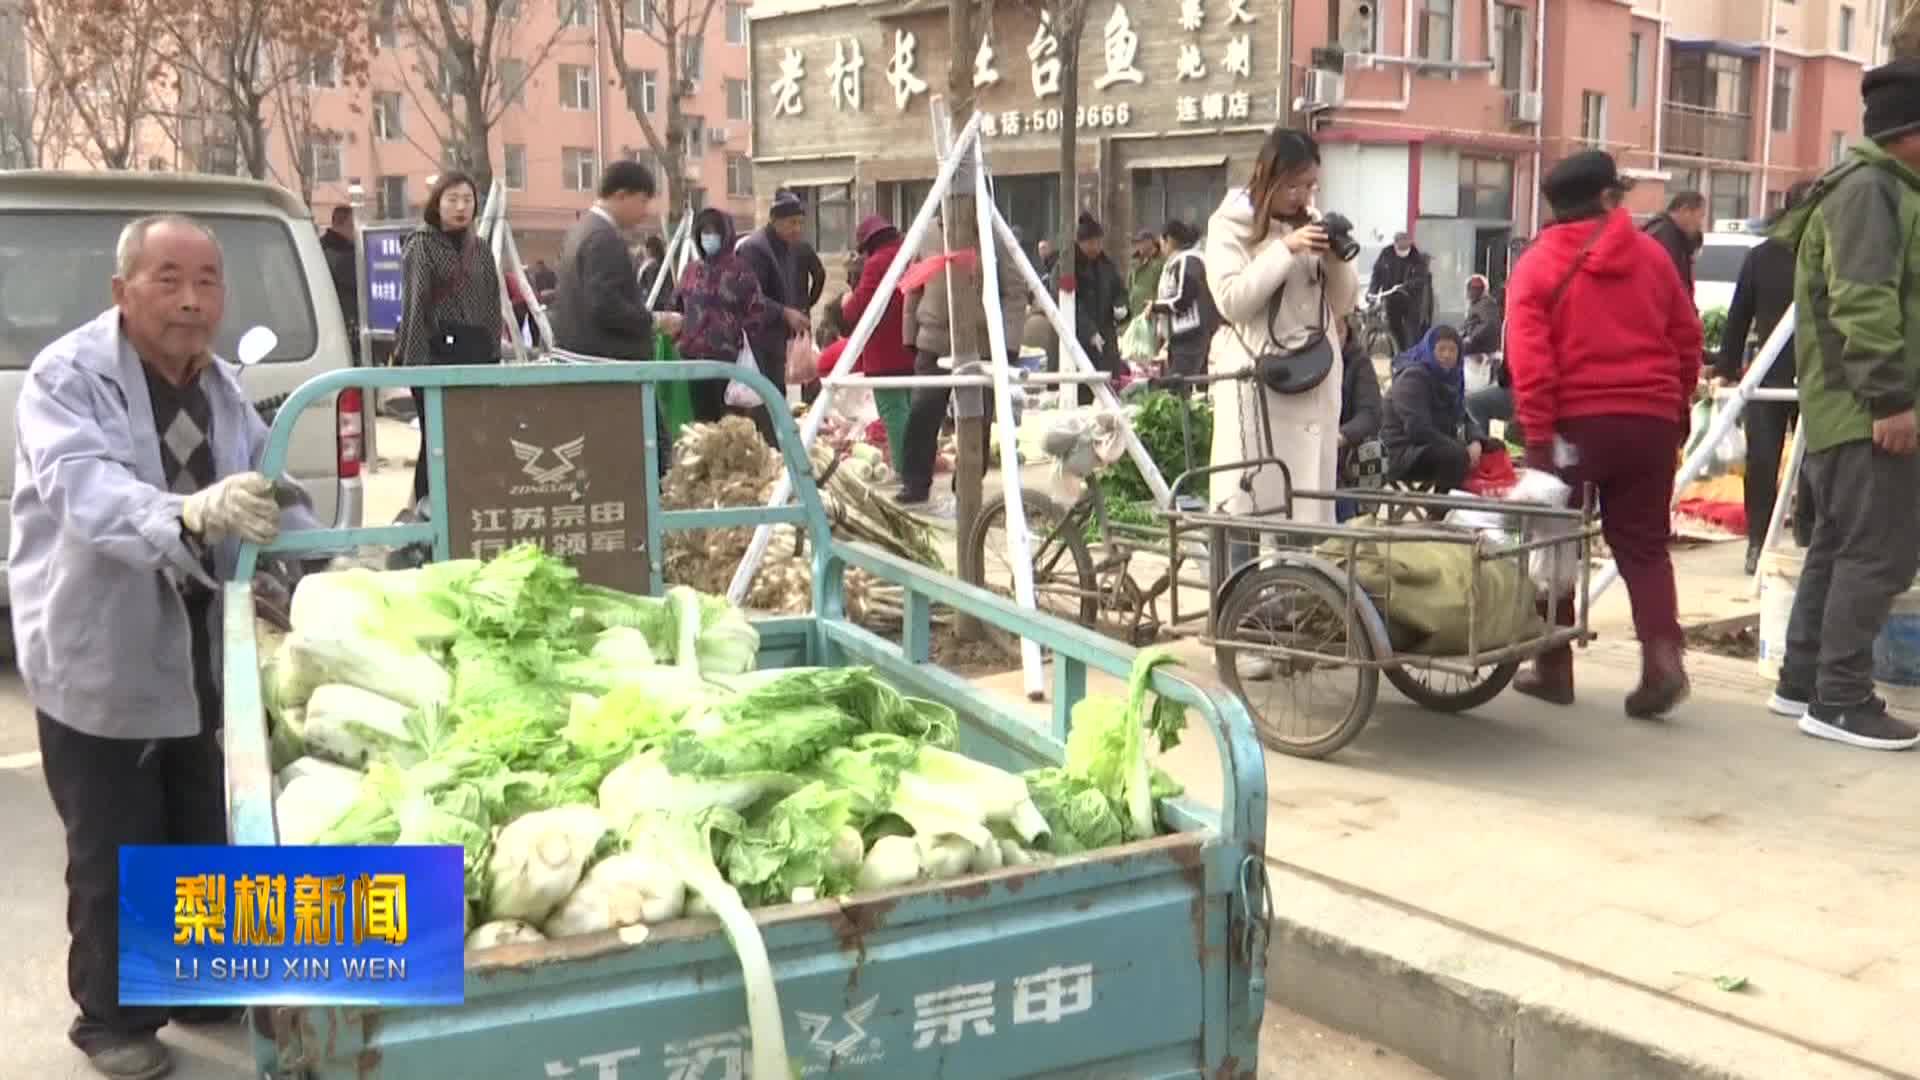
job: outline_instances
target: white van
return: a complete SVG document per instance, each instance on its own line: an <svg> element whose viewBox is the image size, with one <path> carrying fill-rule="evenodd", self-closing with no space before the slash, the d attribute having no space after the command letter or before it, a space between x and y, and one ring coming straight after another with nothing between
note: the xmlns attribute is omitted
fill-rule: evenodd
<svg viewBox="0 0 1920 1080"><path fill-rule="evenodd" d="M14 410L25 372L43 347L112 306L110 286L119 232L133 218L161 212L185 213L212 228L224 251L227 294L224 323L214 341L217 354L232 361L239 336L253 325L267 325L277 336L277 346L262 362L241 374L242 385L256 401L283 396L317 375L351 365L351 354L342 315L311 216L292 194L268 183L226 177L106 172L0 171L0 402L6 467L0 470L0 553L4 558L10 527L7 511L14 480ZM364 423L359 390L348 390L301 416L290 451L288 472L310 492L320 521L357 527L362 514L361 469ZM0 605L6 604L4 582L0 582Z"/></svg>
<svg viewBox="0 0 1920 1080"><path fill-rule="evenodd" d="M1765 232L1731 228L1723 223L1719 228L1704 235L1702 246L1696 254L1694 264L1694 297L1698 310L1703 313L1717 308L1724 310L1730 306L1741 269L1751 249L1766 240Z"/></svg>

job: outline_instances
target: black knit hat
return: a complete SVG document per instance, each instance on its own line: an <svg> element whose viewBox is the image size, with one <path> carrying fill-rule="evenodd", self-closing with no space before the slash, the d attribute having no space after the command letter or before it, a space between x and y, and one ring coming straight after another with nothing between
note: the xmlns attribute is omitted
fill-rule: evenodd
<svg viewBox="0 0 1920 1080"><path fill-rule="evenodd" d="M1578 207L1611 190L1625 190L1632 185L1619 175L1614 157L1602 150L1587 150L1566 158L1549 171L1542 185L1543 192L1550 205L1556 209Z"/></svg>
<svg viewBox="0 0 1920 1080"><path fill-rule="evenodd" d="M1868 71L1862 80L1862 94L1865 108L1864 133L1868 138L1884 142L1920 129L1920 57L1905 57Z"/></svg>
<svg viewBox="0 0 1920 1080"><path fill-rule="evenodd" d="M1076 238L1081 242L1104 237L1104 228L1090 213L1084 212L1079 216Z"/></svg>

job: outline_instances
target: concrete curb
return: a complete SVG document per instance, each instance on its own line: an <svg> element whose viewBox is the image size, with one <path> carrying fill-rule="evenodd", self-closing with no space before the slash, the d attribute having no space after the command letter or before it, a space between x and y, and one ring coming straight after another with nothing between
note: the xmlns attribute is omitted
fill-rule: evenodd
<svg viewBox="0 0 1920 1080"><path fill-rule="evenodd" d="M1287 864L1268 860L1276 914L1268 966L1268 999L1334 1029L1380 1044L1451 1080L1912 1080L1900 1074L1806 1045L1698 1006L1477 931Z"/></svg>

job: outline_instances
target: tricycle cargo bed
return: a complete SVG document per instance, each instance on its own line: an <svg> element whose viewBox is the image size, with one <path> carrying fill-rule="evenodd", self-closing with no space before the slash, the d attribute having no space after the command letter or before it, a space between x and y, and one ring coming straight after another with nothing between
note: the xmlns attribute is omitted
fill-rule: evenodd
<svg viewBox="0 0 1920 1080"><path fill-rule="evenodd" d="M1170 834L1124 846L889 892L755 910L775 976L794 1074L871 1080L1236 1077L1254 1075L1270 907L1264 886L1264 762L1243 704L1205 675L1166 665L1152 672L1152 689L1189 707L1192 738L1212 736L1222 765L1220 808L1169 800L1160 815ZM287 1080L394 1077L460 1080L746 1080L750 1063L741 963L715 920L694 917L655 926L469 952L464 1005L383 1009L316 1006L255 1008L251 1020L261 1074ZM1076 625L1021 610L988 593L867 547L834 541L790 417L775 413L798 507L661 513L650 482L647 521L653 588L660 589L660 533L779 519L807 530L814 561L814 613L758 620L761 668L869 664L902 692L953 707L964 754L1006 768L1025 769L1062 760L1071 707L1084 696L1089 668L1125 677L1133 651ZM225 602L229 806L235 843L275 843L266 724L261 704L248 547ZM930 664L930 612L936 603L1033 640L1052 654L1052 722L1044 728L957 675ZM645 389L644 446L652 447L652 384L671 378L737 376L731 365L683 364L347 371L303 386L283 415L298 415L299 397L352 386L427 384L430 416L440 387L488 386L505 395L557 384L637 382ZM841 582L852 567L904 588L905 627L895 642L846 620ZM439 558L449 555L444 527L428 524L359 530L353 543L433 542ZM334 533L284 536L275 549L293 551L341 543ZM284 457L285 432L276 424L263 470L273 476ZM433 522L448 520L437 474Z"/></svg>

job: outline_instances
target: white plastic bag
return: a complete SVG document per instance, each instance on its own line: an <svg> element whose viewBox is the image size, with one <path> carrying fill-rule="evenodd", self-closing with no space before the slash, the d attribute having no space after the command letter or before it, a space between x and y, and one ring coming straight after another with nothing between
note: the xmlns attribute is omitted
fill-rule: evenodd
<svg viewBox="0 0 1920 1080"><path fill-rule="evenodd" d="M728 382L724 395L724 401L727 406L743 409L751 409L764 404L757 393L746 384L737 380ZM741 347L736 357L736 365L749 371L759 372L749 343L743 335Z"/></svg>
<svg viewBox="0 0 1920 1080"><path fill-rule="evenodd" d="M1743 424L1735 424L1714 451L1714 461L1717 472L1730 472L1743 467L1747 458L1747 449Z"/></svg>
<svg viewBox="0 0 1920 1080"><path fill-rule="evenodd" d="M1580 570L1580 547L1577 539L1578 527L1573 522L1539 518L1528 518L1524 539L1529 542L1567 536L1567 541L1533 551L1529 559L1530 576L1537 588L1554 593L1564 593L1577 586ZM1570 486L1552 473L1531 469L1521 469L1516 483L1504 498L1508 502L1533 504L1557 508L1565 507L1572 492Z"/></svg>

